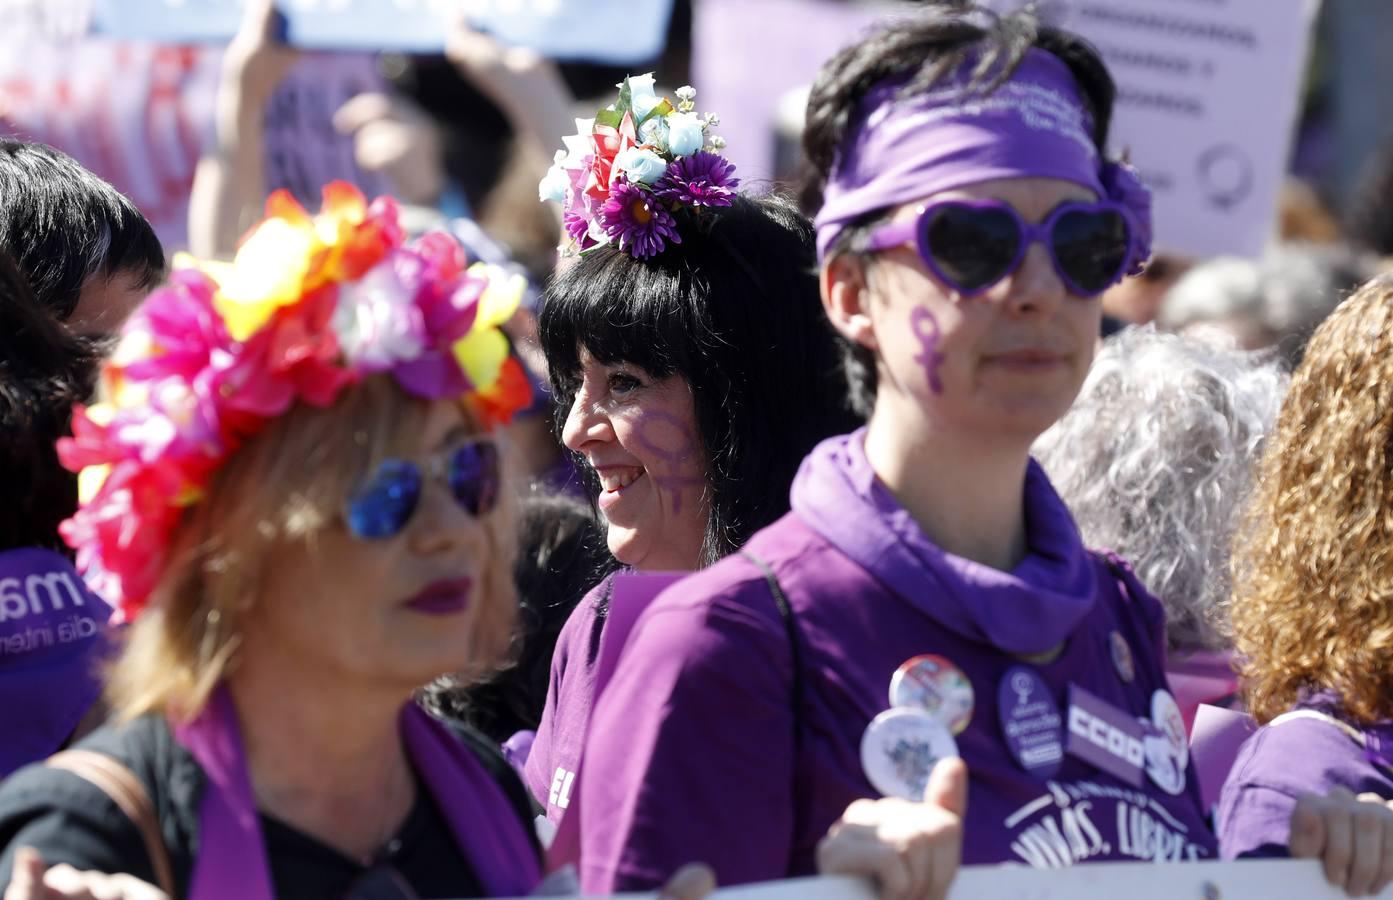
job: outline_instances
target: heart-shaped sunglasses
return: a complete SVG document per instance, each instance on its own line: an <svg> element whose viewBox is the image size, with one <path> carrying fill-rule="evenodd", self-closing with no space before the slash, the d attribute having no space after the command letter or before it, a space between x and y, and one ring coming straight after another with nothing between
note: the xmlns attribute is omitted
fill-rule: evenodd
<svg viewBox="0 0 1393 900"><path fill-rule="evenodd" d="M1057 275L1073 294L1092 298L1122 279L1131 262L1136 231L1124 206L1108 201L1095 203L1067 202L1058 205L1040 224L1026 223L1012 205L998 200L942 200L919 207L915 219L883 226L872 231L867 250L882 250L913 242L922 260L939 279L966 297L980 294L1017 270L1032 242L1044 242Z"/></svg>
<svg viewBox="0 0 1393 900"><path fill-rule="evenodd" d="M397 459L384 459L368 479L347 501L345 517L350 533L362 540L383 540L399 534L406 526L418 506L426 476L445 481L458 504L472 516L481 517L496 507L501 488L501 468L498 448L492 441L480 440L466 443L443 454L431 458L424 467L414 462Z"/></svg>

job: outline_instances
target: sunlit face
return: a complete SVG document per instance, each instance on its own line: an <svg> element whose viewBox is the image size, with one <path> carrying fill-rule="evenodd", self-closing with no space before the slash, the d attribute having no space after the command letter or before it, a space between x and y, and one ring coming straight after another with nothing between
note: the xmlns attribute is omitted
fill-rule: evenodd
<svg viewBox="0 0 1393 900"><path fill-rule="evenodd" d="M635 568L650 570L691 570L698 567L709 509L706 498L707 464L696 425L693 397L688 383L678 375L656 380L636 364L605 365L583 351L579 386L563 429L563 442L593 469L602 487L597 503L607 523L607 545L617 560Z"/></svg>
<svg viewBox="0 0 1393 900"><path fill-rule="evenodd" d="M480 646L493 646L512 623L514 599L491 596L488 566L494 558L487 514L477 520L457 503L445 478L426 476L417 507L399 534L371 541L353 537L341 515L326 525L309 540L288 543L273 550L265 566L265 582L245 620L243 653L278 653L281 664L299 665L344 683L408 693L438 675L463 669ZM444 458L469 439L479 439L453 403L433 402L413 453L402 456L427 471L432 458Z"/></svg>
<svg viewBox="0 0 1393 900"><path fill-rule="evenodd" d="M1068 410L1090 366L1100 322L1099 300L1070 294L1054 269L1046 247L1035 242L1016 271L978 296L964 297L934 276L911 244L876 253L868 267L869 312L878 360L877 414L923 416L936 427L1030 441ZM984 182L917 200L895 209L890 221L913 220L918 207L929 199L996 199L1012 204L1027 222L1041 222L1060 202L1096 200L1093 192L1070 182L1051 179L1009 179Z"/></svg>

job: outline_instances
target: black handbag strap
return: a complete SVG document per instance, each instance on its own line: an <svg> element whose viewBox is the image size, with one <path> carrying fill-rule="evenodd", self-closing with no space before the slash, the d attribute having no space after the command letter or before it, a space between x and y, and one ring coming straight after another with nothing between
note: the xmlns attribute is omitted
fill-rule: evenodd
<svg viewBox="0 0 1393 900"><path fill-rule="evenodd" d="M741 550L740 554L759 569L763 575L785 627L789 642L792 660L792 690L795 752L801 747L801 709L803 697L803 670L798 632L792 608L773 570L764 560L747 550Z"/></svg>

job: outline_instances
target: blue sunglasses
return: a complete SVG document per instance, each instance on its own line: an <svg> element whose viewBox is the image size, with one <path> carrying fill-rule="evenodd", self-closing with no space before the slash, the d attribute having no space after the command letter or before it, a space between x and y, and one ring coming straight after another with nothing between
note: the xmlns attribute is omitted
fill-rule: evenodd
<svg viewBox="0 0 1393 900"><path fill-rule="evenodd" d="M426 477L443 478L460 507L477 519L495 508L502 487L498 447L492 441L472 441L452 450L443 458L438 455L425 464L426 472L417 463L396 459L383 460L367 482L348 499L345 516L350 533L361 540L380 540L393 537L404 529L417 508Z"/></svg>

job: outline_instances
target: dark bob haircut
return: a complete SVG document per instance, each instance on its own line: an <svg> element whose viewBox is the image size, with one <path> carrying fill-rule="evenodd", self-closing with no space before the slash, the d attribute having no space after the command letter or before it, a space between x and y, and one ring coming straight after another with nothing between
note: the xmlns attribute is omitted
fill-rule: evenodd
<svg viewBox="0 0 1393 900"><path fill-rule="evenodd" d="M74 336L34 299L24 276L8 256L0 251L0 550L34 546L65 551L57 530L60 522L74 513L77 505L77 478L60 465L56 451L56 440L67 433L72 405L85 398L95 372L96 352L86 340Z"/></svg>
<svg viewBox="0 0 1393 900"><path fill-rule="evenodd" d="M802 459L820 439L855 429L861 420L847 407L835 336L822 311L815 268L815 245L811 223L784 197L739 197L728 207L700 221L683 221L681 242L644 261L611 246L595 248L556 274L546 288L540 315L540 333L557 405L558 427L564 421L579 386L582 349L604 364L631 363L658 379L678 375L692 387L697 425L709 465L707 484L710 512L702 554L703 565L725 556L788 510L790 485ZM593 499L599 492L592 474L588 485Z"/></svg>
<svg viewBox="0 0 1393 900"><path fill-rule="evenodd" d="M127 197L65 154L47 145L0 137L0 248L8 252L28 279L37 300L61 320L67 320L76 310L83 285L92 277L108 279L120 273L132 277L138 289L150 289L162 281L165 273L164 249L150 224Z"/></svg>
<svg viewBox="0 0 1393 900"><path fill-rule="evenodd" d="M810 182L803 191L805 197L820 198L855 120L859 105L871 89L884 81L907 79L900 96L913 96L931 89L940 79L974 59L983 63L967 90L987 95L1009 77L1029 50L1035 47L1055 55L1070 68L1093 123L1093 140L1101 155L1105 152L1116 93L1115 83L1095 48L1077 35L1040 24L1029 8L1002 17L967 0L939 0L911 17L900 19L839 52L823 65L810 91L803 141L804 152L811 165ZM841 341L853 406L864 415L869 414L877 391L874 353L845 339ZM829 257L861 250L871 229L890 211L869 212L846 229L830 250Z"/></svg>

